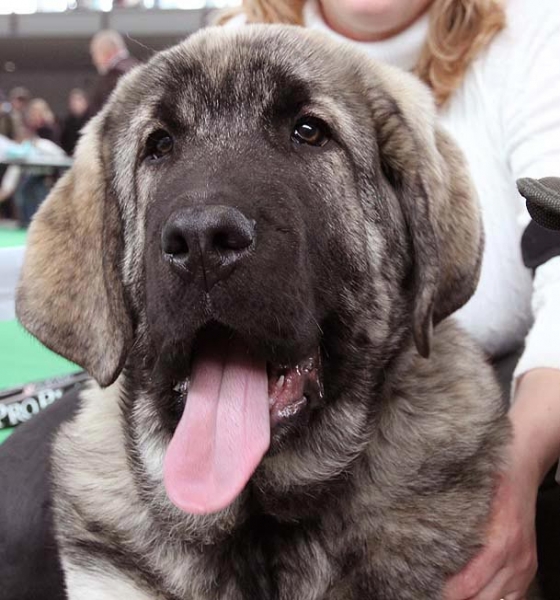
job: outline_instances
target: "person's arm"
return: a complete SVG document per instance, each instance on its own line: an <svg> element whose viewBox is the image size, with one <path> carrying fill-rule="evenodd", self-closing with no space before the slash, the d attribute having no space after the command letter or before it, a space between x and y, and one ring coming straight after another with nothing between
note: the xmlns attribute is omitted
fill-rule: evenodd
<svg viewBox="0 0 560 600"><path fill-rule="evenodd" d="M519 456L519 462L523 463L528 473L538 485L556 461L560 455L560 372L556 369L541 368L531 370L522 376L518 382L515 402L510 411L510 415L515 431L515 450L523 451L523 456Z"/></svg>
<svg viewBox="0 0 560 600"><path fill-rule="evenodd" d="M514 391L510 413L514 433L508 454L508 460L498 485L487 530L485 547L463 570L448 581L444 594L444 600L523 600L536 570L535 512L538 487L543 477L560 455L560 255L560 236L556 253L553 244L541 255L543 260L531 265L535 270L532 304L534 324L526 340L524 352L515 372ZM539 14L530 19L528 13L512 32L506 32L514 41L510 65L512 76L508 89L504 91L504 135L513 181L523 177L560 176L560 16L550 0L536 5L526 0L523 8ZM520 0L510 3L514 10L523 5ZM519 198L520 208L525 206Z"/></svg>
<svg viewBox="0 0 560 600"><path fill-rule="evenodd" d="M493 511L488 529L486 547L464 570L449 581L444 595L445 600L483 600L495 598L521 599L534 576L536 568L536 549L534 528L536 499L539 484L560 455L560 369L556 367L560 359L560 333L558 329L560 318L560 256L555 256L536 268L532 301L535 323L527 339L527 348L516 370L515 390L510 415L514 433L507 466L502 475L493 504ZM543 258L553 249L550 245Z"/></svg>
<svg viewBox="0 0 560 600"><path fill-rule="evenodd" d="M528 348L518 366L513 403L509 412L514 434L508 457L508 464L502 475L494 500L492 516L488 527L486 547L465 569L449 581L444 596L445 600L488 600L504 598L513 600L524 599L524 593L534 576L536 568L535 517L536 498L539 484L560 455L560 369L535 366L558 363L560 351L560 337L557 331L560 312L560 257L554 257L536 269L533 299L535 323L527 339Z"/></svg>
<svg viewBox="0 0 560 600"><path fill-rule="evenodd" d="M13 165L8 168L3 177L0 186L0 203L6 200L13 195L16 189L20 179L21 171L19 167Z"/></svg>
<svg viewBox="0 0 560 600"><path fill-rule="evenodd" d="M534 526L536 497L539 484L560 454L560 371L547 368L530 370L518 380L515 402L509 414L515 431L510 449L508 468L504 471L495 496L492 515L487 532L487 542L483 551L462 571L448 582L444 596L445 600L498 600L502 598L509 600L521 600L535 575L537 563Z"/></svg>

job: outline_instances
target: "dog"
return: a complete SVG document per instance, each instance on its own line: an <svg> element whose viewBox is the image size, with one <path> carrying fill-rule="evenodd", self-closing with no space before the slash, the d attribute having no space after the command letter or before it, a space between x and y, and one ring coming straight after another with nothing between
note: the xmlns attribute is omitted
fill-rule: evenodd
<svg viewBox="0 0 560 600"><path fill-rule="evenodd" d="M48 347L84 367L97 382L82 394L79 412L57 432L52 455L55 528L70 600L250 600L436 600L447 578L458 571L481 549L492 499L511 433L504 402L483 354L449 317L473 295L480 269L483 235L476 198L459 150L437 124L431 94L413 76L371 61L357 50L300 27L262 25L230 30L210 27L125 75L105 108L86 126L73 166L52 192L33 222L17 300L17 313L24 326Z"/></svg>

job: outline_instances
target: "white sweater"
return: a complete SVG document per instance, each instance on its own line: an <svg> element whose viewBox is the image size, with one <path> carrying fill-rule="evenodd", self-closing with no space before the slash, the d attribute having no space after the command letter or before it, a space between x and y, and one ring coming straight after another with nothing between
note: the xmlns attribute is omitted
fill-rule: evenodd
<svg viewBox="0 0 560 600"><path fill-rule="evenodd" d="M456 315L462 326L494 357L518 348L525 339L525 350L515 372L516 377L535 367L560 368L560 257L555 257L537 269L535 276L522 264L520 238L529 220L524 201L516 190L515 181L522 177L560 176L560 0L507 0L507 26L471 66L462 85L440 112L441 123L453 136L465 154L481 201L486 238L480 283L475 295ZM396 37L379 42L367 43L353 42L374 58L408 70L415 65L428 30L427 14ZM340 39L345 39L327 27L314 0L306 3L304 17L306 26L325 31Z"/></svg>

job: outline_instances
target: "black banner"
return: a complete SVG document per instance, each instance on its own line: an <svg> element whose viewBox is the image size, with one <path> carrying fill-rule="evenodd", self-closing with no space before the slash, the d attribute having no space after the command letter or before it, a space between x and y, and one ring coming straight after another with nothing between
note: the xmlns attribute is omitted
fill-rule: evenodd
<svg viewBox="0 0 560 600"><path fill-rule="evenodd" d="M84 372L79 372L67 376L59 377L26 384L25 386L0 391L0 430L13 427L25 422L46 408L61 397L65 393L76 387L84 384L90 377Z"/></svg>

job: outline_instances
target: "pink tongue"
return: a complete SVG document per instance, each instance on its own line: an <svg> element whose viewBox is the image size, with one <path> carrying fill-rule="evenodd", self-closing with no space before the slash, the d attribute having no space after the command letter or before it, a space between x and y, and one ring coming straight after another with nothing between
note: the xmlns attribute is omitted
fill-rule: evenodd
<svg viewBox="0 0 560 600"><path fill-rule="evenodd" d="M269 447L270 439L270 423L266 364L249 356L247 350L241 343L218 338L212 342L204 340L195 357L185 410L168 447L164 461L164 481L168 497L179 508L187 513L204 514L216 512L230 505L243 489Z"/></svg>

